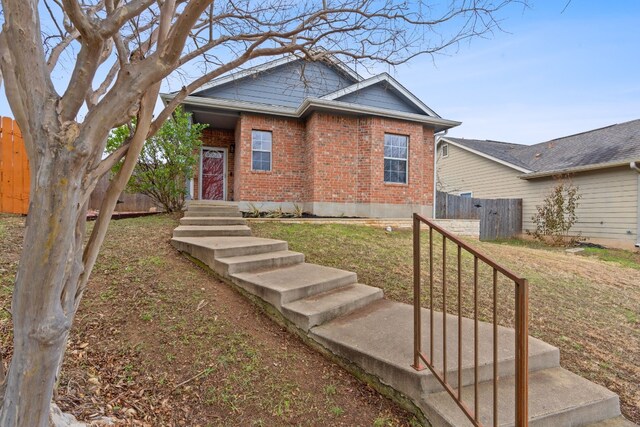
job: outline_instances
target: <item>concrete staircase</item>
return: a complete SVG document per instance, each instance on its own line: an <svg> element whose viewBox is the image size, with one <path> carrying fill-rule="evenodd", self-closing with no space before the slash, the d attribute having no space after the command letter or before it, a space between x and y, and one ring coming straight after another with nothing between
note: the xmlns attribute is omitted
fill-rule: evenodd
<svg viewBox="0 0 640 427"><path fill-rule="evenodd" d="M305 262L303 254L288 250L288 242L253 237L236 206L228 203L192 201L180 226L175 229L172 244L178 249L200 260L222 277L270 304L305 334L333 353L349 361L412 400L434 426L465 426L471 424L429 370L415 371L410 365L412 361L413 306L385 300L381 289L358 283L355 273ZM635 426L620 416L618 396L604 388L569 372L559 366L559 349L531 337L529 343L530 390L529 413L531 426ZM498 403L500 426L513 426L514 388L514 330L500 327L498 359L499 380ZM492 412L492 324L481 323L479 329L480 420L486 426L493 425ZM463 394L469 407L473 404L473 321L463 318L463 339L462 370ZM439 332L443 321L447 321L448 359L447 374L456 387L457 371L457 317L434 312L434 331ZM429 310L423 309L423 332L429 331ZM434 348L434 360L443 360L438 348ZM424 336L425 353L429 353L429 339ZM443 338L436 335L434 342L441 343Z"/></svg>

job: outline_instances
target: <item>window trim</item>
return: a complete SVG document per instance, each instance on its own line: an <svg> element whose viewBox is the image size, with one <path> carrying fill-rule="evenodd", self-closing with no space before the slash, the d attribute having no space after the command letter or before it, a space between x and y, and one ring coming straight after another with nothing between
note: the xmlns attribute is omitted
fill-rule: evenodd
<svg viewBox="0 0 640 427"><path fill-rule="evenodd" d="M251 131L251 171L254 172L263 172L261 173L270 172L273 170L273 131L269 130L253 129ZM254 132L267 133L271 135L271 150L260 150L254 149ZM261 169L254 169L253 152L270 153L269 164L269 170Z"/></svg>
<svg viewBox="0 0 640 427"><path fill-rule="evenodd" d="M458 194L458 196L462 197L466 197L473 198L473 191L460 191Z"/></svg>
<svg viewBox="0 0 640 427"><path fill-rule="evenodd" d="M445 144L442 144L442 158L447 158L449 155L449 146L447 143L443 143Z"/></svg>
<svg viewBox="0 0 640 427"><path fill-rule="evenodd" d="M394 133L390 133L384 132L383 151L383 181L385 184L398 185L409 185L409 163L410 143L410 139L409 135L398 134ZM387 181L384 177L384 160L388 160L405 161L405 182L391 181ZM387 156L384 153L384 148L386 145L386 139L387 135L392 136L402 137L406 139L406 147L407 153L406 158L402 158Z"/></svg>

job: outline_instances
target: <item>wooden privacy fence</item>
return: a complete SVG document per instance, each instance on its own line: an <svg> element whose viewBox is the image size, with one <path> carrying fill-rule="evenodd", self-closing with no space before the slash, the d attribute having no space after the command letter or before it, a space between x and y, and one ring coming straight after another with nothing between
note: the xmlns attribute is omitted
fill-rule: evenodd
<svg viewBox="0 0 640 427"><path fill-rule="evenodd" d="M29 196L30 183L29 166L22 136L16 122L10 118L0 116L0 213L28 214ZM115 209L116 212L148 212L154 210L161 210L148 196L141 194L122 193ZM109 176L104 176L99 182L90 199L89 208L94 210L98 209L106 191L109 181Z"/></svg>
<svg viewBox="0 0 640 427"><path fill-rule="evenodd" d="M115 212L139 212L162 211L162 208L155 203L151 198L143 194L137 193L131 193L123 192L118 199L118 202L115 208ZM102 201L106 193L109 183L109 178L108 174L100 179L90 198L89 209L94 210L99 210Z"/></svg>
<svg viewBox="0 0 640 427"><path fill-rule="evenodd" d="M30 183L29 168L27 157L22 136L16 122L10 118L4 117L0 117L0 212L7 213L25 214L28 212Z"/></svg>
<svg viewBox="0 0 640 427"><path fill-rule="evenodd" d="M480 240L493 240L501 238L509 238L522 233L522 199L487 199L464 197L437 191L436 202L436 217L442 219L480 219Z"/></svg>

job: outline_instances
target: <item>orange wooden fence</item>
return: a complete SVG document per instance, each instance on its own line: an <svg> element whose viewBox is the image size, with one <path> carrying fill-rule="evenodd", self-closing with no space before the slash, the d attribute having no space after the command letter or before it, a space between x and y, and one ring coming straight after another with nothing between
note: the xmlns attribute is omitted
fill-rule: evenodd
<svg viewBox="0 0 640 427"><path fill-rule="evenodd" d="M24 214L28 213L30 180L28 161L22 137L16 122L10 118L4 117L0 117L0 212L5 213L11 213Z"/></svg>

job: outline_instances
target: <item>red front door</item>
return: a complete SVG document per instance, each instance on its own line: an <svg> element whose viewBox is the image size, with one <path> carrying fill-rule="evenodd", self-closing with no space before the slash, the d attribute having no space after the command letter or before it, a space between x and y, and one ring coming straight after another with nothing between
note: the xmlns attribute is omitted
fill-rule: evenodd
<svg viewBox="0 0 640 427"><path fill-rule="evenodd" d="M226 160L225 151L221 149L203 149L202 156L202 182L201 199L206 200L224 200L225 194L225 164Z"/></svg>

